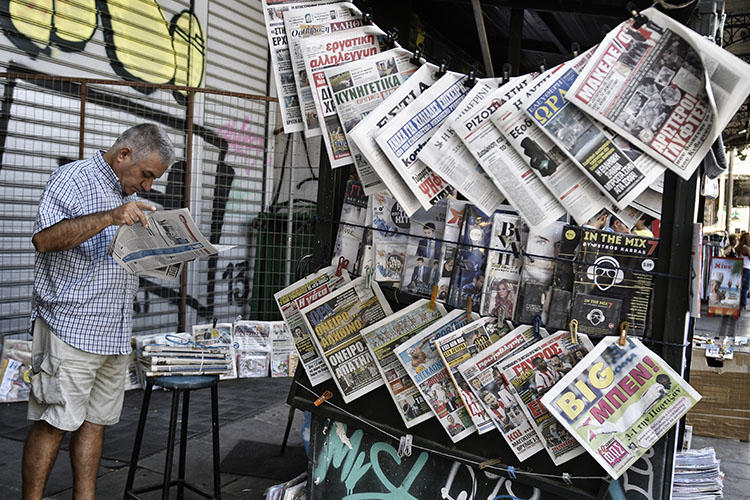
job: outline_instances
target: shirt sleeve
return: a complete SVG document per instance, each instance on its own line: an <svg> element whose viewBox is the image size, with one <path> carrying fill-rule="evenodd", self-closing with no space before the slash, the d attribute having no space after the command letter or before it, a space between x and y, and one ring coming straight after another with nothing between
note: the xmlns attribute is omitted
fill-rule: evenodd
<svg viewBox="0 0 750 500"><path fill-rule="evenodd" d="M81 216L80 191L75 184L69 177L54 175L48 181L41 198L38 211L33 230L33 235L52 226L65 219L71 219Z"/></svg>

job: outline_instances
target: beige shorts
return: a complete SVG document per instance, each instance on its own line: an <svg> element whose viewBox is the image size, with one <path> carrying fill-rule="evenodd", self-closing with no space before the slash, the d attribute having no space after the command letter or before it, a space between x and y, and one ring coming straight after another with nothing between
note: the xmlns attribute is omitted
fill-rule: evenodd
<svg viewBox="0 0 750 500"><path fill-rule="evenodd" d="M68 431L76 431L84 421L102 425L112 425L119 421L123 401L125 379L128 361L128 355L105 355L90 353L74 348L57 337L42 318L37 318L34 322L32 349L32 366L31 389L27 415L29 420L44 420L54 427Z"/></svg>

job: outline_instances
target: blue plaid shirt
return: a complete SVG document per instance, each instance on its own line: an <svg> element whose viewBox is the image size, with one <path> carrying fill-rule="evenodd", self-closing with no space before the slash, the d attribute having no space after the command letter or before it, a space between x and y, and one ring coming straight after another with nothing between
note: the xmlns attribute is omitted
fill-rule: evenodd
<svg viewBox="0 0 750 500"><path fill-rule="evenodd" d="M40 315L59 338L76 348L98 354L126 354L130 352L132 303L139 284L137 276L130 274L107 254L107 249L117 230L118 226L110 226L77 247L65 251L36 253L34 287L31 322ZM33 230L35 234L63 220L114 209L126 202L136 200L136 195L124 196L118 177L98 151L92 158L73 162L58 168L51 176L43 192Z"/></svg>

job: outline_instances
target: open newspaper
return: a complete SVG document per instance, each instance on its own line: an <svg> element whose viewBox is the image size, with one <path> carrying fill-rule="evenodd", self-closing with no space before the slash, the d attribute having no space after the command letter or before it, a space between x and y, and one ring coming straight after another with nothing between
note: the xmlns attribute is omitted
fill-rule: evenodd
<svg viewBox="0 0 750 500"><path fill-rule="evenodd" d="M310 336L310 332L304 320L300 311L317 300L340 288L350 281L347 270L342 270L340 275L336 275L337 266L329 266L302 279L274 294L274 298L284 319L293 335L295 347L312 386L331 378L331 375Z"/></svg>
<svg viewBox="0 0 750 500"><path fill-rule="evenodd" d="M502 318L513 318L520 279L521 268L523 261L521 254L521 232L522 221L517 212L510 210L500 210L492 215L492 227L488 253L481 302L480 315Z"/></svg>
<svg viewBox="0 0 750 500"><path fill-rule="evenodd" d="M561 424L552 416L541 402L542 396L548 391L594 347L585 334L578 334L578 343L572 343L570 332L558 331L558 332L507 358L501 363L500 370L518 402L540 438L545 448L555 465L560 465L581 454L585 451Z"/></svg>
<svg viewBox="0 0 750 500"><path fill-rule="evenodd" d="M384 380L387 388L406 427L411 427L433 417L431 409L399 361L393 349L402 344L444 316L446 312L442 305L436 303L432 309L429 300L422 299L362 330L362 334Z"/></svg>
<svg viewBox="0 0 750 500"><path fill-rule="evenodd" d="M469 319L464 311L455 309L404 343L394 349L394 353L425 400L450 438L455 443L476 431L471 419L448 374L447 370L434 345L435 340L479 318L474 312Z"/></svg>
<svg viewBox="0 0 750 500"><path fill-rule="evenodd" d="M647 451L700 400L701 396L676 373L666 362L636 339L629 336L625 346L620 346L618 337L606 337L552 388L542 398L542 403L548 410L580 444L614 479L618 478Z"/></svg>
<svg viewBox="0 0 750 500"><path fill-rule="evenodd" d="M641 12L649 21L637 29L633 27L633 19L627 20L608 33L566 95L567 99L597 120L625 138L684 179L689 179L729 121L750 93L750 65L707 39L653 8Z"/></svg>
<svg viewBox="0 0 750 500"><path fill-rule="evenodd" d="M301 311L305 322L319 351L323 357L345 402L348 403L384 384L376 363L361 335L363 329L393 313L376 282L367 287L365 278L360 277L343 286L336 291L318 300Z"/></svg>
<svg viewBox="0 0 750 500"><path fill-rule="evenodd" d="M513 353L523 349L547 336L547 332L543 329L537 334L534 327L527 325L521 325L508 333L487 348L459 365L459 371L467 382L474 395L492 419L495 425L520 461L524 460L544 448L534 429L522 410L518 402L510 391L499 369L501 361Z"/></svg>

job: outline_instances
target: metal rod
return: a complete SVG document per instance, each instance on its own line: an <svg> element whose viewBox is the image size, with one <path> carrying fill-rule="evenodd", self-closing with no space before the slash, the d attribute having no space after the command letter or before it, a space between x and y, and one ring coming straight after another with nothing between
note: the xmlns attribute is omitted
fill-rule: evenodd
<svg viewBox="0 0 750 500"><path fill-rule="evenodd" d="M289 164L288 187L288 203L287 226L287 240L285 262L285 287L291 283L292 271L292 255L293 233L294 205L293 196L294 174L294 163L296 155L297 138L302 139L302 133L297 133L292 135L291 156Z"/></svg>
<svg viewBox="0 0 750 500"><path fill-rule="evenodd" d="M183 194L183 207L189 208L191 197L190 193L191 189L192 159L194 107L195 91L189 90L187 96L187 107L186 111L187 133L185 151L185 164ZM180 299L178 311L178 331L182 332L186 330L187 300L187 290L188 284L187 273L189 264L185 262L180 279Z"/></svg>
<svg viewBox="0 0 750 500"><path fill-rule="evenodd" d="M486 76L494 77L494 72L490 50L482 11L481 0L472 0L472 5L476 27L483 58Z"/></svg>
<svg viewBox="0 0 750 500"><path fill-rule="evenodd" d="M79 145L78 158L79 160L83 159L84 151L85 129L86 100L87 88L87 83L82 81L80 88L80 102L79 125Z"/></svg>
<svg viewBox="0 0 750 500"><path fill-rule="evenodd" d="M732 147L730 150L729 162L727 171L726 192L726 202L725 229L729 235L731 231L731 213L733 202L733 169L736 152L736 148Z"/></svg>

